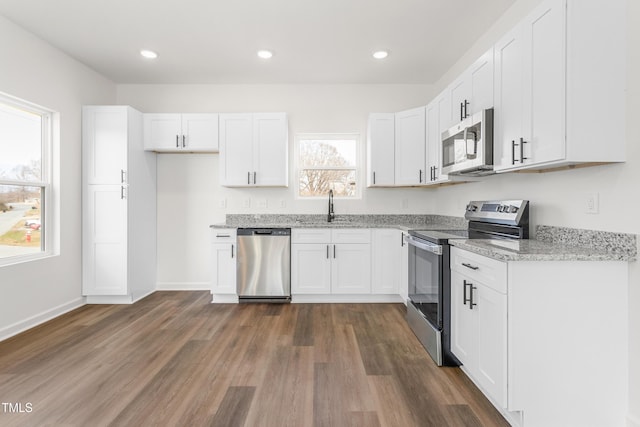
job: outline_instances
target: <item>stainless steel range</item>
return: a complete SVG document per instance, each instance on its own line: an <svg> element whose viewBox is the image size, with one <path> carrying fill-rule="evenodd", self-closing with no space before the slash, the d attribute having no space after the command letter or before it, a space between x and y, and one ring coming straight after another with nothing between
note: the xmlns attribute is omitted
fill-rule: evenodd
<svg viewBox="0 0 640 427"><path fill-rule="evenodd" d="M438 365L455 366L460 364L450 350L450 315L451 299L450 264L450 248L449 241L453 239L529 239L529 204L527 200L505 200L501 201L472 201L466 206L465 218L470 221L466 230L410 230L406 240L409 245L409 302L407 306L407 320L415 334Z"/></svg>

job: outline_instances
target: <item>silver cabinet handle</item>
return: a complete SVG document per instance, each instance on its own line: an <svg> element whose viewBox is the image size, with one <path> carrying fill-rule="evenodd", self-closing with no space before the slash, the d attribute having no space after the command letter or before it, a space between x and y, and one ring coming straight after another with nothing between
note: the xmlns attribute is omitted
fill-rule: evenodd
<svg viewBox="0 0 640 427"><path fill-rule="evenodd" d="M227 234L217 234L216 237L219 238L228 238L231 236Z"/></svg>
<svg viewBox="0 0 640 427"><path fill-rule="evenodd" d="M516 160L515 157L515 147L517 144L516 145L515 140L512 140L511 155L512 153L512 165L515 165Z"/></svg>
<svg viewBox="0 0 640 427"><path fill-rule="evenodd" d="M176 135L176 148L179 148L179 135Z"/></svg>
<svg viewBox="0 0 640 427"><path fill-rule="evenodd" d="M375 186L376 180L376 174L374 170L373 175L373 183Z"/></svg>
<svg viewBox="0 0 640 427"><path fill-rule="evenodd" d="M234 258L234 244L232 244L231 247L231 258Z"/></svg>
<svg viewBox="0 0 640 427"><path fill-rule="evenodd" d="M253 183L256 184L256 180L257 174L254 170L253 175Z"/></svg>
<svg viewBox="0 0 640 427"><path fill-rule="evenodd" d="M419 173L419 183L422 183L422 176L423 172L420 168Z"/></svg>
<svg viewBox="0 0 640 427"><path fill-rule="evenodd" d="M326 258L329 259L329 245L326 245Z"/></svg>
<svg viewBox="0 0 640 427"><path fill-rule="evenodd" d="M121 169L121 183L124 184L125 182L125 177L126 173L124 169Z"/></svg>
<svg viewBox="0 0 640 427"><path fill-rule="evenodd" d="M250 179L250 172L248 172L248 182L247 182L249 186L251 184Z"/></svg>
<svg viewBox="0 0 640 427"><path fill-rule="evenodd" d="M469 116L467 108L469 105L469 101L465 99L464 102L464 117L465 119L469 117Z"/></svg>
<svg viewBox="0 0 640 427"><path fill-rule="evenodd" d="M470 269L474 270L478 270L479 268L478 266L474 266L470 264L466 263L462 263L462 265Z"/></svg>
<svg viewBox="0 0 640 427"><path fill-rule="evenodd" d="M336 245L333 245L333 257L335 260L336 256Z"/></svg>
<svg viewBox="0 0 640 427"><path fill-rule="evenodd" d="M182 147L185 148L186 146L186 139L185 135L182 135Z"/></svg>
<svg viewBox="0 0 640 427"><path fill-rule="evenodd" d="M121 200L125 199L126 198L125 191L125 187L123 186L121 186L121 193L120 191Z"/></svg>

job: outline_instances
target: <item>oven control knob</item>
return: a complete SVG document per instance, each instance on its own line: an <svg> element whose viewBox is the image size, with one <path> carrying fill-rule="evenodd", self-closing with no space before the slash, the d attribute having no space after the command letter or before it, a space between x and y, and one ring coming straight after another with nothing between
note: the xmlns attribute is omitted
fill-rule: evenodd
<svg viewBox="0 0 640 427"><path fill-rule="evenodd" d="M517 213L519 209L517 206L510 206L509 211L511 213Z"/></svg>
<svg viewBox="0 0 640 427"><path fill-rule="evenodd" d="M467 211L472 212L478 211L477 210L477 206L470 204L468 205L467 206Z"/></svg>
<svg viewBox="0 0 640 427"><path fill-rule="evenodd" d="M505 212L505 207L507 207L503 205L499 205L498 208L498 212Z"/></svg>

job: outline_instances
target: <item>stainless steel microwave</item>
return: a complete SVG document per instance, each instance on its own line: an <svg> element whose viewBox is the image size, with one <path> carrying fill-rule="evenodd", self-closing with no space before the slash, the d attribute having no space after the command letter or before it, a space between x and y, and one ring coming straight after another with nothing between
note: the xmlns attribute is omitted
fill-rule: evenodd
<svg viewBox="0 0 640 427"><path fill-rule="evenodd" d="M442 133L442 173L452 175L482 176L494 173L493 166L493 109L486 109L476 113Z"/></svg>

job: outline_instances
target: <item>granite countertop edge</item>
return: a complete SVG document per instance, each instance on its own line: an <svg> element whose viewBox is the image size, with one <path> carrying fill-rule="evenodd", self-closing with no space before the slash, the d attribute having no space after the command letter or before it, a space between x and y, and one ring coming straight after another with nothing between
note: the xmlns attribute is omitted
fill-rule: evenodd
<svg viewBox="0 0 640 427"><path fill-rule="evenodd" d="M629 262L637 260L634 254L611 252L599 250L587 247L575 246L546 242L538 240L521 240L518 249L509 249L500 247L498 242L487 240L478 239L474 240L461 240L450 241L451 245L477 254L501 261L625 261Z"/></svg>

